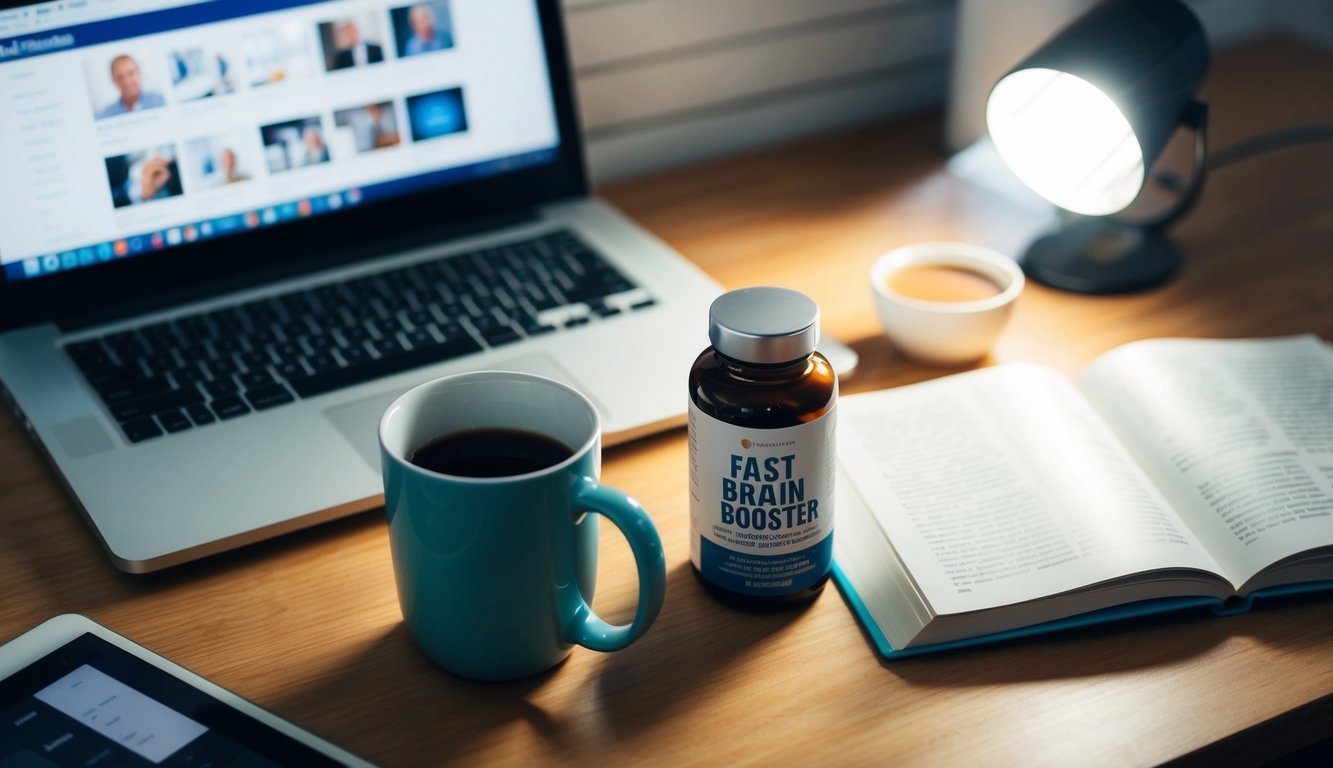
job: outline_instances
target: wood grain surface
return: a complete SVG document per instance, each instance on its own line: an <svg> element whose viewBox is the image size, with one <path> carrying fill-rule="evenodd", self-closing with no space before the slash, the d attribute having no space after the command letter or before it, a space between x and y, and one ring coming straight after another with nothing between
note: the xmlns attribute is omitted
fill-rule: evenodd
<svg viewBox="0 0 1333 768"><path fill-rule="evenodd" d="M1154 764L1178 758L1258 762L1299 748L1333 733L1333 600L1287 600L1234 618L1170 617L882 664L833 586L804 611L765 615L739 614L705 597L689 571L685 432L678 430L607 451L603 480L642 499L660 528L668 558L668 600L658 622L636 646L612 655L576 649L569 660L548 674L510 684L478 684L451 677L420 655L400 619L382 513L370 513L153 575L131 576L114 571L53 474L7 412L0 421L0 640L60 612L82 612L288 718L388 767L456 764L666 764L671 765ZM601 193L727 286L774 284L804 289L822 305L825 330L854 346L862 363L843 393L894 386L955 372L900 360L880 333L865 280L872 259L889 248L922 240L963 239L1012 249L1035 233L1030 215L949 176L939 153L940 119L931 117L871 127L618 185ZM1134 339L1165 336L1240 337L1311 333L1333 341L1333 144L1285 148L1213 173L1195 212L1172 231L1184 251L1184 269L1170 284L1147 293L1114 297L1077 297L1030 284L992 355L981 364L1035 360L1075 376L1095 355ZM1277 39L1216 55L1203 95L1212 104L1212 146L1223 147L1254 134L1333 117L1333 55ZM605 525L597 609L627 620L635 591L632 560L614 528Z"/></svg>

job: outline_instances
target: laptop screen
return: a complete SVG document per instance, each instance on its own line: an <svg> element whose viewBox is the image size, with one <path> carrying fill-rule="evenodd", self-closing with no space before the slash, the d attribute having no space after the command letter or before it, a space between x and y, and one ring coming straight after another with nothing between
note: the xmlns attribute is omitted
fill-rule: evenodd
<svg viewBox="0 0 1333 768"><path fill-rule="evenodd" d="M305 219L327 217L365 204L553 163L561 143L535 0L341 0L231 0L187 3L158 0L62 0L0 11L0 260L6 282L26 281Z"/></svg>

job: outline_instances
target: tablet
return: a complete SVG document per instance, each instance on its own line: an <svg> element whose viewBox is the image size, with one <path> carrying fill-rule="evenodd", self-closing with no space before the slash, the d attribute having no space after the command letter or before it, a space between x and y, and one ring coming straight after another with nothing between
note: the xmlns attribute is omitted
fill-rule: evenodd
<svg viewBox="0 0 1333 768"><path fill-rule="evenodd" d="M59 615L0 647L0 768L71 766L365 766L369 763L231 693L82 615Z"/></svg>

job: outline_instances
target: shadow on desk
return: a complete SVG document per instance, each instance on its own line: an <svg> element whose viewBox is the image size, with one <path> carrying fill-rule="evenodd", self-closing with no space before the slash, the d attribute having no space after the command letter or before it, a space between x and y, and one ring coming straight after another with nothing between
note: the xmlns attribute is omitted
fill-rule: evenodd
<svg viewBox="0 0 1333 768"><path fill-rule="evenodd" d="M653 728L669 725L678 709L707 698L714 687L726 688L743 665L773 663L767 650L779 645L778 636L806 612L801 610L770 614L748 614L729 609L700 595L688 561L668 573L668 600L656 624L643 638L624 651L603 655L575 647L572 658L545 673L509 683L479 683L454 676L430 662L418 649L404 622L394 621L340 663L337 673L320 675L307 687L291 690L270 705L278 713L302 713L301 724L356 751L359 744L346 736L346 722L356 722L356 731L399 746L401 759L411 762L428 751L432 765L468 761L478 749L494 749L498 739L513 743L536 738L542 752L556 758L576 758L602 737L596 731L607 725L616 742L630 740ZM571 708L548 705L567 697L572 687L583 704ZM509 730L514 724L521 727L515 740Z"/></svg>
<svg viewBox="0 0 1333 768"><path fill-rule="evenodd" d="M773 649L782 646L777 637L809 611L811 605L775 613L750 613L731 609L704 595L688 561L679 564L668 574L668 600L661 616L647 634L628 650L609 656L598 670L597 688L602 709L618 739L628 739L671 721L680 708L709 698L711 690L731 690L750 664L774 665ZM820 599L829 599L837 591L830 583Z"/></svg>
<svg viewBox="0 0 1333 768"><path fill-rule="evenodd" d="M914 384L985 367L998 362L989 355L979 360L962 364L946 366L935 366L914 362L898 352L883 334L875 334L858 339L844 342L855 351L859 359L858 368L844 385L840 381L840 395L844 396L856 393Z"/></svg>
<svg viewBox="0 0 1333 768"><path fill-rule="evenodd" d="M536 692L550 684L565 664L545 673L510 683L480 683L456 677L429 661L417 647L405 623L395 622L351 657L332 675L323 675L309 687L293 691L272 706L276 712L308 713L301 723L312 730L327 735L355 751L358 745L339 734L351 716L356 723L356 733L377 735L401 746L404 758L429 752L431 764L446 764L467 759L476 745L492 738L493 732L511 724L526 722L543 740L545 749L556 755L570 751L569 729L531 699Z"/></svg>

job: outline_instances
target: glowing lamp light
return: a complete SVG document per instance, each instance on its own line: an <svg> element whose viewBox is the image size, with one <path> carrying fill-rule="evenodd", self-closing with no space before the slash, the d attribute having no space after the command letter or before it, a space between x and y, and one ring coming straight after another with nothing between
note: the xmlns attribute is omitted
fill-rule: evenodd
<svg viewBox="0 0 1333 768"><path fill-rule="evenodd" d="M986 109L995 149L1014 172L1032 190L1054 204L1081 215L1099 216L1117 213L1136 199L1144 180L1143 154L1129 122L1109 98L1089 82L1070 74L1047 69L1030 69L1012 73L997 84Z"/></svg>
<svg viewBox="0 0 1333 768"><path fill-rule="evenodd" d="M1036 281L1064 289L1090 293L1110 293L1142 289L1165 281L1179 266L1179 250L1162 232L1191 207L1202 184L1206 146L1206 107L1193 99L1209 65L1209 45L1197 17L1178 0L1108 0L1073 22L998 81L991 92L986 109L987 128L996 151L1013 173L1037 194L1057 206L1081 217L1108 217L1123 210L1139 196L1152 165L1172 135L1184 124L1195 132L1195 172L1191 184L1173 208L1149 221L1128 223L1106 218L1079 218L1035 242L1023 259L1024 270Z"/></svg>

